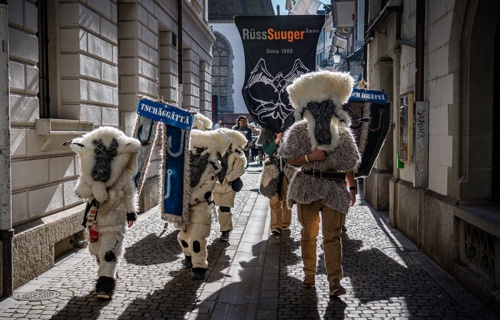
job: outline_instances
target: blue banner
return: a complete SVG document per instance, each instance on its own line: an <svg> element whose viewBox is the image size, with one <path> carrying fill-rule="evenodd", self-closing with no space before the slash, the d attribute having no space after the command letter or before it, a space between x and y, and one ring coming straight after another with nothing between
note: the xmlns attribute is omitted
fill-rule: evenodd
<svg viewBox="0 0 500 320"><path fill-rule="evenodd" d="M184 183L187 172L185 164L189 145L189 132L192 128L194 115L190 112L183 109L160 102L147 99L140 99L137 106L137 113L139 116L137 128L137 138L141 137L141 142L147 143L151 143L152 137L149 135L154 123L164 122L162 142L162 169L161 178L162 192L161 197L162 215L162 219L170 222L181 223L185 220L183 217L188 214L188 207L184 205L185 192ZM144 179L146 171L144 170L136 175L136 180ZM154 145L150 144L150 150L154 149ZM149 158L143 160L149 162Z"/></svg>
<svg viewBox="0 0 500 320"><path fill-rule="evenodd" d="M387 95L384 91L367 90L354 88L350 98L349 101L354 101L373 102L383 104L387 103Z"/></svg>
<svg viewBox="0 0 500 320"><path fill-rule="evenodd" d="M180 108L151 100L147 99L140 99L138 103L137 110L137 114L149 118L153 120L162 122L168 124L166 125L177 127L186 130L191 130L194 116L190 112Z"/></svg>
<svg viewBox="0 0 500 320"><path fill-rule="evenodd" d="M163 215L173 215L181 218L183 211L183 202L184 186L183 188L185 166L184 162L185 156L186 131L180 128L172 126L167 126L167 134L165 148L163 151L164 166L165 170L163 174Z"/></svg>

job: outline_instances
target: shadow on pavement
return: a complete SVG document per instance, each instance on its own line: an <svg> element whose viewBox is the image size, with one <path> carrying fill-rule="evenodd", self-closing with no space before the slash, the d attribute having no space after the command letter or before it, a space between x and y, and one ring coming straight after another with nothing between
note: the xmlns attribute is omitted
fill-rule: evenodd
<svg viewBox="0 0 500 320"><path fill-rule="evenodd" d="M329 302L326 309L323 319L333 320L334 319L344 319L345 317L345 310L347 306L347 304L340 298L331 298Z"/></svg>
<svg viewBox="0 0 500 320"><path fill-rule="evenodd" d="M162 289L156 290L142 298L137 298L128 304L126 308L117 319L129 319L135 315L138 319L152 318L163 319L183 319L187 313L191 311L198 298L197 293L198 289L204 284L204 281L191 280L192 273L190 269L181 269L183 270L169 272L169 275L173 277Z"/></svg>
<svg viewBox="0 0 500 320"><path fill-rule="evenodd" d="M228 273L230 278L226 279L225 285L202 301L196 307L194 311L198 313L196 319L275 319L289 316L277 314L279 306L283 304L282 299L293 299L298 307L298 313L294 310L282 310L286 312L290 312L298 319L310 319L311 315L313 320L318 317L317 302L315 291L307 290L303 288L300 280L287 276L286 270L280 270L278 266L279 256L273 256L273 246L280 246L280 238L261 241L251 246L251 259L247 261L241 261L238 265L233 264ZM296 256L289 261L297 261L300 259ZM294 247L298 245L294 242L290 242ZM286 243L287 239L282 239Z"/></svg>
<svg viewBox="0 0 500 320"><path fill-rule="evenodd" d="M317 283L317 288L304 288L301 279L303 278L302 261L300 254L300 228L294 228L298 231L292 235L289 230L284 232L281 238L281 254L280 261L284 263L280 267L280 280L279 293L280 305L285 304L290 306L290 310L282 310L287 314L280 314L279 318L286 318L289 312L294 318L307 319L344 319L345 315L346 303L342 300L338 298L328 299L328 292L318 289L319 283ZM321 254L318 261L317 274L325 273ZM296 277L288 276L293 273ZM322 239L318 238L318 243Z"/></svg>
<svg viewBox="0 0 500 320"><path fill-rule="evenodd" d="M177 236L180 230L175 230L164 237L161 237L162 234L158 235L156 233L150 234L145 237L131 246L126 248L124 258L128 263L138 265L156 265L156 264L172 262L178 259L178 256L182 251L177 242Z"/></svg>
<svg viewBox="0 0 500 320"><path fill-rule="evenodd" d="M431 317L438 318L468 318L467 314L457 313L445 307L453 302L452 297L443 290L411 256L419 250L413 245L405 245L396 240L398 236L390 233L386 226L382 226L381 218L373 216L379 224L379 228L366 228L356 225L347 226L347 232L342 234L343 244L343 255L344 277L351 279L354 295L363 304L372 304L381 303L398 311L398 316L411 319ZM391 240L385 244L379 239L386 239L386 237ZM365 239L366 243L358 239Z"/></svg>
<svg viewBox="0 0 500 320"><path fill-rule="evenodd" d="M363 246L363 241L350 238L348 234L343 233L342 237L343 241L344 251L343 257L344 263L344 277L348 277L351 279L354 291L354 295L364 304L374 301L381 300L390 300L391 298L402 299L407 299L403 295L407 291L403 289L407 283L407 277L412 275L409 267L413 263L408 258L401 257L398 262L392 257L390 257L377 248L372 248L361 250ZM373 286L374 278L379 283L384 285ZM401 265L406 263L407 267Z"/></svg>
<svg viewBox="0 0 500 320"><path fill-rule="evenodd" d="M112 300L103 300L96 298L94 291L87 294L88 295L73 297L65 306L65 307L51 317L51 319L55 320L62 319L60 320L73 319L97 319L102 316L101 310L109 304Z"/></svg>
<svg viewBox="0 0 500 320"><path fill-rule="evenodd" d="M200 301L201 289L207 284L206 280L201 281L192 279L192 270L183 268L177 271L171 271L168 275L174 278L167 282L162 289L156 290L144 297L133 300L121 314L117 319L134 319L134 315L139 319L149 318L168 319L182 319L191 312ZM223 276L219 274L211 274L215 264L223 252L228 243L217 241L212 241L207 247L209 265L206 278L217 280ZM178 230L165 238L155 239L148 241L174 241L177 246L176 253L170 252L164 253L172 259L176 260L181 251L176 238ZM143 244L137 243L136 250L144 250L144 247L149 245L145 237ZM165 259L160 262L164 263Z"/></svg>
<svg viewBox="0 0 500 320"><path fill-rule="evenodd" d="M300 256L300 240L295 240L295 238L291 236L291 232L289 228L288 230L284 230L281 236L281 248L280 252L283 256L280 261L284 261L286 265L290 266L292 265L301 264L302 260Z"/></svg>

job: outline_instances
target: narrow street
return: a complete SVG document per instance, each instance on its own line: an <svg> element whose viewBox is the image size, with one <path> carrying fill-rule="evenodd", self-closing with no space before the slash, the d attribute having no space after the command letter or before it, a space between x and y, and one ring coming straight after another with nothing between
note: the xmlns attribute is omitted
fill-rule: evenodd
<svg viewBox="0 0 500 320"><path fill-rule="evenodd" d="M302 263L300 257L300 227L295 214L291 228L280 237L269 235L268 199L258 193L261 167L253 161L243 177L244 187L237 197L233 218L235 228L231 234L229 243L220 242L218 223L214 221L208 247L209 257L209 269L204 281L191 280L191 271L183 268L183 256L176 239L178 232L171 225L164 231L158 207L142 214L134 227L128 231L126 238L126 250L120 266L117 289L112 300L104 301L96 299L93 289L97 271L95 262L86 249L80 249L59 260L55 267L16 290L14 296L0 302L0 319L251 319L497 319L490 311L464 288L446 274L401 233L389 226L382 213L375 212L361 199L348 215L346 224L347 230L343 235L344 253L344 278L342 282L348 293L339 299L329 299L321 246L318 240L319 263L315 290L302 288Z"/></svg>

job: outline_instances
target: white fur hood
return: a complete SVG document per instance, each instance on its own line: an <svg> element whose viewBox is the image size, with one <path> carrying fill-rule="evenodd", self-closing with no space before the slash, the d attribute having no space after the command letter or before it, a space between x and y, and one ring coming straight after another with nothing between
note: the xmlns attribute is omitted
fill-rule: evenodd
<svg viewBox="0 0 500 320"><path fill-rule="evenodd" d="M290 101L296 110L294 114L296 121L301 120L304 110L308 103L313 102L319 103L328 100L332 101L335 105L335 110L336 116L346 124L350 124L350 117L343 109L342 105L347 102L352 92L354 80L349 73L325 71L319 71L317 72L312 72L301 75L299 78L295 79L293 83L287 87Z"/></svg>
<svg viewBox="0 0 500 320"><path fill-rule="evenodd" d="M108 200L107 188L112 187L121 177L126 176L132 184L132 178L137 172L137 156L141 146L140 141L127 135L118 129L111 127L103 126L88 133L83 136L64 143L63 145L68 145L80 157L80 177L75 190L78 195L83 198L89 198L94 197L98 202L102 203ZM92 172L96 162L95 152L98 147L113 149L114 155L111 161L111 172L109 178L105 181L96 181L93 179Z"/></svg>
<svg viewBox="0 0 500 320"><path fill-rule="evenodd" d="M194 116L193 125L193 129L204 130L211 130L212 128L213 122L207 117L200 113L196 113Z"/></svg>
<svg viewBox="0 0 500 320"><path fill-rule="evenodd" d="M235 152L238 150L243 157L244 153L243 155L243 149L247 143L247 140L245 136L240 132L235 130L224 128L220 128L215 130L216 132L220 132L226 135L230 138L231 144L231 152Z"/></svg>

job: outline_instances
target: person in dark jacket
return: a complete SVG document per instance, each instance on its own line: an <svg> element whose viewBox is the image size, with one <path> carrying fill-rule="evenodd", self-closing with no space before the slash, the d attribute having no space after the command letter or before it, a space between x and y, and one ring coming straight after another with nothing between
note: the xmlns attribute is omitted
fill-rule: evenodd
<svg viewBox="0 0 500 320"><path fill-rule="evenodd" d="M249 150L251 149L252 139L252 131L248 126L247 122L247 118L244 116L239 116L236 121L236 123L232 128L232 129L240 132L244 135L247 140L247 143L244 149L245 155L247 159L247 163L246 167L248 167L248 163L250 162L249 155Z"/></svg>

